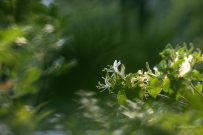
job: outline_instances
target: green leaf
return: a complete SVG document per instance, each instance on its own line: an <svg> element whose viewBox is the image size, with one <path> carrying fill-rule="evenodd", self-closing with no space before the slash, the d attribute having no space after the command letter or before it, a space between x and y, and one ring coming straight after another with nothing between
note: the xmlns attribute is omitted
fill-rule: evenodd
<svg viewBox="0 0 203 135"><path fill-rule="evenodd" d="M30 69L26 71L24 78L24 83L31 83L37 80L40 76L41 72L40 68L36 67L32 67L34 68L30 68Z"/></svg>
<svg viewBox="0 0 203 135"><path fill-rule="evenodd" d="M135 73L132 73L134 74L130 74L126 76L125 80L127 85L130 87L132 86L131 79L137 76L139 74Z"/></svg>
<svg viewBox="0 0 203 135"><path fill-rule="evenodd" d="M171 84L171 82L169 78L165 78L162 85L163 85L163 91L170 94L174 93L174 91L170 88Z"/></svg>
<svg viewBox="0 0 203 135"><path fill-rule="evenodd" d="M197 60L198 63L199 61L198 60L202 61L200 60L202 59L201 56L201 51L198 47L195 52L192 54L193 58L196 58ZM200 58L200 59L199 60L199 58Z"/></svg>
<svg viewBox="0 0 203 135"><path fill-rule="evenodd" d="M176 97L175 97L177 101L181 96L181 94L179 90L176 94Z"/></svg>
<svg viewBox="0 0 203 135"><path fill-rule="evenodd" d="M161 86L161 82L158 77L153 77L149 75L150 79L149 85L155 87L160 87Z"/></svg>
<svg viewBox="0 0 203 135"><path fill-rule="evenodd" d="M150 95L154 98L156 98L158 94L162 91L162 88L160 87L149 87L149 89L147 89L147 90L149 94Z"/></svg>
<svg viewBox="0 0 203 135"><path fill-rule="evenodd" d="M118 93L117 97L119 105L120 104L121 105L125 105L126 103L127 98L124 90L120 90Z"/></svg>
<svg viewBox="0 0 203 135"><path fill-rule="evenodd" d="M186 45L182 46L183 47L179 46L177 47L179 47L177 51L178 51L179 55L180 54L184 53L187 48L186 49Z"/></svg>
<svg viewBox="0 0 203 135"><path fill-rule="evenodd" d="M203 75L196 70L192 70L192 77L194 77L202 81L203 81Z"/></svg>
<svg viewBox="0 0 203 135"><path fill-rule="evenodd" d="M160 84L162 84L158 77L155 77L149 76L150 78L149 86L147 88L148 93L149 91L149 95L150 95L155 98L156 98L158 94L162 91L162 85Z"/></svg>
<svg viewBox="0 0 203 135"><path fill-rule="evenodd" d="M184 61L184 59L178 59L173 65L172 67L173 71L177 71L177 70L179 67Z"/></svg>
<svg viewBox="0 0 203 135"><path fill-rule="evenodd" d="M202 84L199 84L195 85L195 87L201 94L202 90Z"/></svg>
<svg viewBox="0 0 203 135"><path fill-rule="evenodd" d="M191 43L189 45L190 47L188 51L187 49L186 55L187 55L191 54L194 49L194 45Z"/></svg>
<svg viewBox="0 0 203 135"><path fill-rule="evenodd" d="M160 53L159 54L163 57L161 58L165 58L171 55L171 50L174 48L169 44L167 45L166 45L165 49Z"/></svg>

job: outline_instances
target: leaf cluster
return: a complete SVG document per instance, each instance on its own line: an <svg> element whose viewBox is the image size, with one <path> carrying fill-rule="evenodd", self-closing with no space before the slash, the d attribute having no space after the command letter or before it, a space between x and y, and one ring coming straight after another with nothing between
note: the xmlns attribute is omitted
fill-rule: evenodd
<svg viewBox="0 0 203 135"><path fill-rule="evenodd" d="M147 97L152 97L156 99L158 97L162 97L176 101L181 103L187 105L197 108L202 108L201 101L203 100L202 89L202 83L203 75L199 67L198 70L195 66L203 62L203 58L199 49L194 52L194 47L191 43L189 49L184 42L183 46L176 46L174 49L169 43L160 54L162 58L161 62L158 65L154 67L154 71L151 70L148 63L146 63L147 71L139 70L135 73L125 74L125 69L124 65L121 65L121 70L118 70L118 67L121 63L116 60L113 65L108 68L103 69L106 71L106 76L104 79L106 84L102 84L99 82L98 88L103 90L108 89L110 93L117 93L117 97L119 104L123 105L125 104L125 100L130 99L139 99L144 100L145 98L147 103Z"/></svg>

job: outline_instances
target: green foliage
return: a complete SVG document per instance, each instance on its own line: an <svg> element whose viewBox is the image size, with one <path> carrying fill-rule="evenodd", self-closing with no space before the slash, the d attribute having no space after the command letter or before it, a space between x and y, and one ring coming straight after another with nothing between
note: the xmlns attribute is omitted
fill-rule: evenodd
<svg viewBox="0 0 203 135"><path fill-rule="evenodd" d="M147 63L147 71L140 70L136 73L128 74L125 73L125 67L130 71L143 67L143 62L150 58L150 65L157 63L158 55L155 55L166 42L175 42L192 41L201 48L202 42L202 33L201 29L202 25L202 1L200 0L183 2L175 0L167 1L121 0L106 1L94 0L71 0L67 1L63 0L54 1L38 0L0 0L0 121L0 134L12 134L27 135L39 130L69 130L74 134L96 134L100 135L121 134L131 135L150 134L202 134L202 91L203 71L201 51L196 49L194 52L192 45L189 49L186 45L174 47L168 44L160 54L162 59L153 72ZM126 62L125 66L115 60L113 65L105 69L107 77L103 77L105 84L99 83L98 87L101 91L108 89L112 96L99 98L101 94L95 98L92 92L83 91L80 95L81 99L79 100L80 110L67 119L59 115L52 115L52 111L44 109L51 108L51 104L44 106L35 106L38 102L40 98L44 101L52 100L56 106L64 107L67 111L72 111L72 104L64 100L74 98L65 90L73 92L81 88L94 90L93 85L100 75L97 69L102 65L113 59L120 59ZM75 65L78 60L77 69L72 70L72 74L67 74L68 70ZM55 104L55 96L62 102ZM43 93L48 97L39 96ZM66 89L63 91L60 86ZM51 89L57 89L53 92ZM68 75L68 79L64 77Z"/></svg>
<svg viewBox="0 0 203 135"><path fill-rule="evenodd" d="M190 94L188 95L193 95L196 99L198 96L203 100L202 89L202 74L196 69L194 67L195 64L203 62L203 59L201 55L201 51L197 49L197 51L193 51L193 46L191 43L190 47L192 48L188 49L186 43L182 46L178 46L174 49L171 45L167 45L163 51L159 54L162 56L162 61L154 68L155 72L150 69L147 62L147 70L149 71L144 72L140 70L137 73L125 75L125 69L123 64L120 71L118 67L121 63L116 60L113 65L108 67L103 70L107 72L106 78L102 78L105 80L105 84L99 84L98 88L103 90L108 89L110 93L117 92L118 90L118 100L121 105L124 105L122 96L125 97L125 93L134 94L132 99L136 99L138 98L143 100L142 96L143 97L153 96L151 97L155 98L158 96L170 97L171 98L176 97L173 99L177 101L182 100L184 104L196 104L191 100L187 99L187 93L189 90ZM138 94L137 90L142 91L142 95ZM110 72L113 75L109 75ZM201 109L203 108L198 108Z"/></svg>
<svg viewBox="0 0 203 135"><path fill-rule="evenodd" d="M40 106L33 108L33 106L18 104L20 105L15 105L15 107L12 106L5 108L7 112L2 112L3 108L0 109L1 111L0 113L1 117L1 121L0 125L3 126L8 126L7 132L10 131L10 133L13 133L18 135L23 134L23 135L30 134L34 131L42 127L38 124L41 123L47 117L51 115L53 112L52 110L46 111L48 110L39 113Z"/></svg>
<svg viewBox="0 0 203 135"><path fill-rule="evenodd" d="M32 14L29 14L31 17L25 21L30 22L22 25L17 23L12 24L6 28L1 27L0 38L0 47L1 45L0 54L1 57L0 60L1 65L0 70L1 74L5 74L13 81L13 85L12 90L15 94L11 97L20 97L29 93L33 93L37 92L40 88L37 82L39 79L51 74L60 74L60 72L63 72L72 66L66 61L64 57L56 55L61 49L67 40L67 37L62 36L62 31L59 31L62 29L61 18L67 18L59 16L59 11L57 6L52 4L48 7L40 3L33 3L32 7Z"/></svg>
<svg viewBox="0 0 203 135"><path fill-rule="evenodd" d="M52 109L47 110L42 108L46 105L39 105L38 101L33 100L38 100L38 96L45 88L44 82L46 77L52 75L59 75L62 73L67 72L69 68L75 65L75 62L69 63L63 56L57 55L67 40L67 37L61 35L64 24L61 24L61 18L67 18L65 17L61 17L57 6L52 4L48 7L40 3L36 2L29 5L21 5L19 1L15 1L22 6L27 6L32 9L32 13L25 13L30 16L20 24L17 20L17 16L13 12L9 13L11 17L16 19L6 27L2 26L0 21L0 90L0 127L5 125L12 134L21 135L28 135L41 128L43 120L53 113ZM10 1L1 1L0 4L5 3ZM16 7L10 7L15 9L20 5L16 5Z"/></svg>
<svg viewBox="0 0 203 135"><path fill-rule="evenodd" d="M178 46L174 48L170 45L167 45L163 51L159 54L162 56L162 61L154 68L154 72L150 69L148 63L146 65L147 69L146 73L140 70L136 73L125 75L124 72L123 64L120 71L118 67L122 63L115 60L114 64L108 68L105 68L104 71L106 71L106 78L103 77L105 84L101 84L100 81L98 88L103 90L108 89L110 93L117 94L118 104L125 109L120 112L122 114L126 116L122 118L117 118L124 121L124 125L118 122L120 132L130 134L140 134L141 132L144 134L187 134L191 133L193 134L197 134L201 133L202 121L200 122L202 115L202 110L203 108L202 103L203 99L202 90L202 72L195 68L196 64L203 62L203 58L199 49L197 51L193 51L193 45L189 50L186 45L185 43L183 46ZM143 114L146 118L142 117L141 121L136 121L140 116L138 115L139 109L137 111L135 108L140 108L136 105L142 101L141 109L145 107L150 110L143 109L139 110L143 113L147 111L149 114ZM130 110L132 104L134 104L134 110ZM131 120L126 120L127 116ZM139 91L142 91L141 96ZM190 115L194 116L192 119Z"/></svg>
<svg viewBox="0 0 203 135"><path fill-rule="evenodd" d="M115 101L115 97L111 95L102 99L95 98L96 93L85 91L79 91L77 94L81 97L78 101L81 105L80 110L74 115L70 117L66 125L67 128L71 130L73 134L81 134L86 133L98 135L125 134L130 134L134 135L141 134L164 134L168 135L181 134L185 134L189 133L193 134L202 132L202 112L198 110L194 109L189 109L185 110L178 101L174 104L169 103L165 103L161 101L156 101L149 105L146 101L136 100L126 100L125 105L118 105Z"/></svg>

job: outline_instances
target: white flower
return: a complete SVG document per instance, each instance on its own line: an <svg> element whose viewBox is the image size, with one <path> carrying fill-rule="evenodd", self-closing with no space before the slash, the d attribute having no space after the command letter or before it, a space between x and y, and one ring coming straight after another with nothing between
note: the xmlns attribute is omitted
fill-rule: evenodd
<svg viewBox="0 0 203 135"><path fill-rule="evenodd" d="M118 63L117 60L115 60L113 66L114 73L118 73L122 78L125 78L125 67L122 63L122 66L120 60ZM121 71L118 70L118 66L120 66L121 64ZM113 75L114 75L114 74L113 73Z"/></svg>
<svg viewBox="0 0 203 135"><path fill-rule="evenodd" d="M119 72L119 75L123 78L125 78L125 67L122 63L121 68L121 72Z"/></svg>
<svg viewBox="0 0 203 135"><path fill-rule="evenodd" d="M108 86L109 88L113 85L110 83L109 83L107 78L102 77L105 81L106 86Z"/></svg>
<svg viewBox="0 0 203 135"><path fill-rule="evenodd" d="M114 72L114 70L105 68L101 71L113 72Z"/></svg>
<svg viewBox="0 0 203 135"><path fill-rule="evenodd" d="M158 71L158 68L155 66L153 69L156 71Z"/></svg>
<svg viewBox="0 0 203 135"><path fill-rule="evenodd" d="M115 73L117 73L123 77L124 78L125 77L124 73L125 75L124 71L125 69L124 65L122 65L121 70L121 72L119 72L118 67L121 63L120 60L118 63L117 60L115 60L113 66L114 67L110 66L110 69L104 68L103 72L104 71L110 72L114 73L111 75L111 77L115 75Z"/></svg>
<svg viewBox="0 0 203 135"><path fill-rule="evenodd" d="M132 78L131 81L131 83L135 83L133 82L137 81L137 78Z"/></svg>
<svg viewBox="0 0 203 135"><path fill-rule="evenodd" d="M117 73L119 72L118 67L121 63L120 60L118 63L117 60L115 60L113 66L114 71Z"/></svg>
<svg viewBox="0 0 203 135"><path fill-rule="evenodd" d="M193 56L191 55L189 55L187 59L188 59L189 62L192 62Z"/></svg>
<svg viewBox="0 0 203 135"><path fill-rule="evenodd" d="M185 60L181 65L179 69L179 76L181 76L181 77L187 73L191 70L191 66L190 62L191 62L193 57L191 56L193 55L189 55L188 58L186 57L183 59Z"/></svg>
<svg viewBox="0 0 203 135"><path fill-rule="evenodd" d="M97 88L105 90L106 89L108 89L111 93L110 89L112 86L111 82L110 84L107 78L106 76L106 78L102 77L105 81L105 84L101 84L99 83L100 86Z"/></svg>

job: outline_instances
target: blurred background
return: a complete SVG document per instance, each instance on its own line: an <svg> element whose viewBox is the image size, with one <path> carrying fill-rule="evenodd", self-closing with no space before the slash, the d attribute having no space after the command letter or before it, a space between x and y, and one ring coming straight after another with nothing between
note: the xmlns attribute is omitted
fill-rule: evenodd
<svg viewBox="0 0 203 135"><path fill-rule="evenodd" d="M174 46L179 45L192 43L198 48L203 49L203 7L203 0L166 0L168 1L159 0L62 0L0 0L0 59L1 89L9 89L9 94L12 98L5 98L5 92L1 94L1 103L3 108L9 104L18 110L19 104L27 104L31 107L35 107L44 104L39 110L39 112L49 109L67 116L71 115L77 111L78 103L74 100L78 98L76 94L79 90L95 92L97 98L103 98L108 96L107 90L101 93L96 87L98 81L103 81L101 77L106 74L101 70L108 65L112 65L115 60L119 60L126 66L126 73L137 72L138 68L145 70L145 62L149 62L151 69L162 59L159 54L169 42ZM6 116L5 109L1 109L0 113L2 113L1 121L8 121ZM8 88L4 85L10 81ZM19 132L18 128L14 129Z"/></svg>

